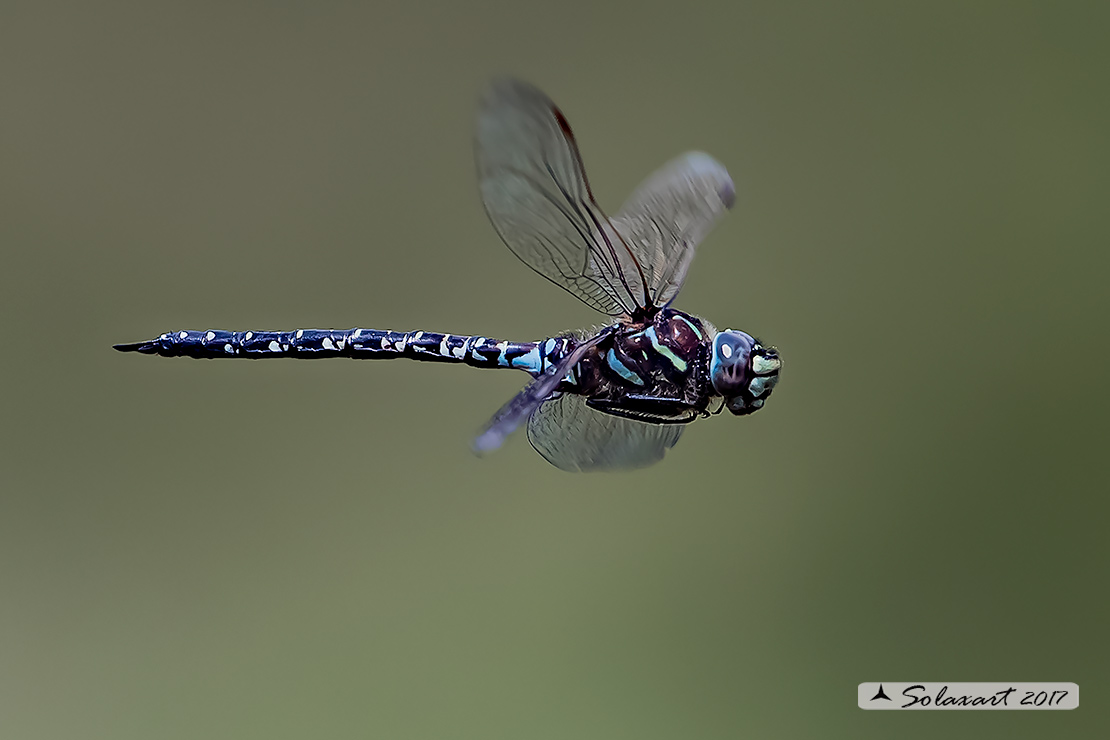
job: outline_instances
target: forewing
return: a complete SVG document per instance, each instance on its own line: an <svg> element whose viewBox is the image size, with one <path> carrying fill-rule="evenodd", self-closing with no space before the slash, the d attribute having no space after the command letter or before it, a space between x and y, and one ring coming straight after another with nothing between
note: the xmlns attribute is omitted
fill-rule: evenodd
<svg viewBox="0 0 1110 740"><path fill-rule="evenodd" d="M504 242L525 264L599 311L614 316L630 313L647 304L647 283L629 248L624 245L593 197L569 123L553 102L537 88L518 80L500 80L493 83L481 101L477 125L476 155L481 196L490 221Z"/></svg>
<svg viewBox="0 0 1110 740"><path fill-rule="evenodd" d="M570 472L641 468L654 464L663 458L667 450L674 446L686 426L677 424L657 425L637 421L596 411L587 406L583 397L571 394L562 394L543 403L529 418L527 430L530 443L544 458L557 467Z"/></svg>
<svg viewBox="0 0 1110 740"><path fill-rule="evenodd" d="M645 276L648 299L654 306L665 306L676 296L684 281L697 246L735 201L735 188L727 170L709 155L692 151L673 160L655 172L640 185L610 222L632 251Z"/></svg>

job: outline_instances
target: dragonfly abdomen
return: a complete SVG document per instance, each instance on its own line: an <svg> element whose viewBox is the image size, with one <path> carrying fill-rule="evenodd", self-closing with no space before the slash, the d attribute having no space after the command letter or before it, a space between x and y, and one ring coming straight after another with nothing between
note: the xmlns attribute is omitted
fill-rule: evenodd
<svg viewBox="0 0 1110 740"><path fill-rule="evenodd" d="M547 339L540 342L512 342L473 335L456 335L422 331L406 332L357 328L348 330L302 329L284 332L260 331L235 332L220 330L170 332L144 342L115 345L115 349L171 357L259 359L285 357L308 359L343 357L358 359L384 359L407 358L421 361L461 363L482 368L514 368L537 375L558 362L569 350L570 340L564 337Z"/></svg>

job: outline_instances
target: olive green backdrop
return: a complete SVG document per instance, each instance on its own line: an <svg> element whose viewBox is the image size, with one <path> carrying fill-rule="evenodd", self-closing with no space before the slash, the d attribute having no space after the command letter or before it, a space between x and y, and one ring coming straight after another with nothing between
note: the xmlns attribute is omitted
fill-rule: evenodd
<svg viewBox="0 0 1110 740"><path fill-rule="evenodd" d="M1068 738L1107 737L1107 243L1110 236L1106 3L441 2L5 3L0 24L0 457L0 738L528 738ZM599 317L521 265L492 233L477 198L470 143L475 97L492 74L529 78L556 98L575 126L600 201L612 209L654 167L688 148L709 151L734 173L739 205L702 247L677 306L777 344L786 360L780 388L756 416L697 422L661 466L630 474L572 476L548 466L519 435L492 457L474 458L468 440L526 376L416 363L189 361L116 354L109 346L175 329L420 328L525 340L596 322ZM1076 712L873 713L855 708L856 684L874 680L1077 681L1085 693Z"/></svg>

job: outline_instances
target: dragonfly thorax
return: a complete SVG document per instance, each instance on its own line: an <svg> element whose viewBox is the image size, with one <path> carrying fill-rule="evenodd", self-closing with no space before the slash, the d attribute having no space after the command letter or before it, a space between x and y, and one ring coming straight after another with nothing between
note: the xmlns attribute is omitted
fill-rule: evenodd
<svg viewBox="0 0 1110 740"><path fill-rule="evenodd" d="M631 322L623 327L615 334L611 345L603 351L605 374L619 385L646 390L653 387L669 386L673 389L685 389L698 374L699 364L703 369L707 354L703 349L707 332L702 322L695 317L670 308L656 311L650 319L644 322ZM701 369L700 376L705 378L705 370Z"/></svg>
<svg viewBox="0 0 1110 740"><path fill-rule="evenodd" d="M778 353L774 348L764 347L756 339L742 331L725 329L717 334L713 342L710 363L710 378L715 391L725 398L725 405L734 415L744 415L752 413L762 407L778 380L781 363Z"/></svg>

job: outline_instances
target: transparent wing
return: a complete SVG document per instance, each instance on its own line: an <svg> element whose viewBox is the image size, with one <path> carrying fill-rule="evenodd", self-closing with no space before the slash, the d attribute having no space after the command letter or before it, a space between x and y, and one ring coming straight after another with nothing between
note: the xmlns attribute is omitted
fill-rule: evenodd
<svg viewBox="0 0 1110 740"><path fill-rule="evenodd" d="M509 249L531 268L597 310L615 317L647 306L648 292L645 277L629 247L623 243L592 195L572 131L565 117L546 95L529 84L514 79L495 81L481 100L477 124L476 155L481 196L491 222Z"/></svg>
<svg viewBox="0 0 1110 740"><path fill-rule="evenodd" d="M543 403L529 418L527 431L530 444L547 460L560 469L572 472L638 468L651 465L662 459L666 451L675 445L686 426L677 424L659 425L645 423L596 411L587 406L583 397L571 394L562 394Z"/></svg>
<svg viewBox="0 0 1110 740"><path fill-rule="evenodd" d="M614 332L617 326L611 326L604 329L594 336L578 345L557 364L550 367L542 374L536 377L498 411L471 445L475 452L481 454L497 449L511 433L547 399L552 396L560 382L567 376L590 349L598 344Z"/></svg>
<svg viewBox="0 0 1110 740"><path fill-rule="evenodd" d="M697 246L735 201L735 188L727 170L709 155L699 152L690 152L669 162L646 179L626 202L619 213L610 222L633 253L646 278L648 299L655 306L665 306L676 296L684 281Z"/></svg>

